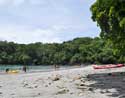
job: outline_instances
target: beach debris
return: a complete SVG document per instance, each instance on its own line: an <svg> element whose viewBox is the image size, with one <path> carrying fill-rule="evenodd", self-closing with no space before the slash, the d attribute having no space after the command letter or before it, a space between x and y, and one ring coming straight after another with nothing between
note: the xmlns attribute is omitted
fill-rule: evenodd
<svg viewBox="0 0 125 98"><path fill-rule="evenodd" d="M22 82L23 86L24 87L28 86L28 83L25 81Z"/></svg>
<svg viewBox="0 0 125 98"><path fill-rule="evenodd" d="M34 81L36 82L44 82L44 79L42 78L38 78L38 79Z"/></svg>
<svg viewBox="0 0 125 98"><path fill-rule="evenodd" d="M78 86L84 86L86 85L82 83Z"/></svg>
<svg viewBox="0 0 125 98"><path fill-rule="evenodd" d="M81 80L76 80L75 79L74 84L78 86L79 85L82 83Z"/></svg>
<svg viewBox="0 0 125 98"><path fill-rule="evenodd" d="M83 78L87 81L91 81L91 75L89 74L85 76L87 77Z"/></svg>
<svg viewBox="0 0 125 98"><path fill-rule="evenodd" d="M90 78L90 77L89 73L86 77L86 78Z"/></svg>
<svg viewBox="0 0 125 98"><path fill-rule="evenodd" d="M26 88L33 89L33 87L31 86L29 86Z"/></svg>
<svg viewBox="0 0 125 98"><path fill-rule="evenodd" d="M87 88L85 84L80 84L76 87L79 89L86 89Z"/></svg>
<svg viewBox="0 0 125 98"><path fill-rule="evenodd" d="M46 87L48 87L52 85L52 82L51 81L47 81L44 85Z"/></svg>
<svg viewBox="0 0 125 98"><path fill-rule="evenodd" d="M59 95L57 94L64 94L69 92L70 91L66 88L62 88L64 89L59 89L59 91L55 94Z"/></svg>
<svg viewBox="0 0 125 98"><path fill-rule="evenodd" d="M85 82L84 84L81 80L78 80L74 81L74 82L78 89L86 89L87 88L85 84Z"/></svg>
<svg viewBox="0 0 125 98"><path fill-rule="evenodd" d="M106 89L106 93L112 93L107 89Z"/></svg>
<svg viewBox="0 0 125 98"><path fill-rule="evenodd" d="M100 93L104 94L105 93L116 93L118 92L114 89L108 89L110 90L106 89L103 89L105 90L101 90Z"/></svg>
<svg viewBox="0 0 125 98"><path fill-rule="evenodd" d="M57 85L56 87L60 89L64 88L66 87L60 86Z"/></svg>
<svg viewBox="0 0 125 98"><path fill-rule="evenodd" d="M117 90L113 88L111 89L109 89L105 90L105 93L117 93Z"/></svg>
<svg viewBox="0 0 125 98"><path fill-rule="evenodd" d="M56 81L60 80L61 76L62 75L57 75L59 74L55 75L51 77L52 81Z"/></svg>
<svg viewBox="0 0 125 98"><path fill-rule="evenodd" d="M85 86L85 83L84 82L80 80L77 80L73 82L76 84L74 85Z"/></svg>
<svg viewBox="0 0 125 98"><path fill-rule="evenodd" d="M85 83L86 81L82 78L81 77L81 82Z"/></svg>
<svg viewBox="0 0 125 98"><path fill-rule="evenodd" d="M83 89L81 90L88 89L86 87L82 86L77 86L78 89Z"/></svg>
<svg viewBox="0 0 125 98"><path fill-rule="evenodd" d="M48 87L48 85L45 85L45 87Z"/></svg>
<svg viewBox="0 0 125 98"><path fill-rule="evenodd" d="M38 88L38 85L35 85L34 88Z"/></svg>
<svg viewBox="0 0 125 98"><path fill-rule="evenodd" d="M95 89L91 88L88 88L89 91L93 91Z"/></svg>
<svg viewBox="0 0 125 98"><path fill-rule="evenodd" d="M36 84L29 84L31 85L27 88L38 88L38 85Z"/></svg>
<svg viewBox="0 0 125 98"><path fill-rule="evenodd" d="M74 81L77 80L81 79L83 77L80 75L78 75L73 78Z"/></svg>
<svg viewBox="0 0 125 98"><path fill-rule="evenodd" d="M23 87L27 87L29 85L27 83L23 85Z"/></svg>
<svg viewBox="0 0 125 98"><path fill-rule="evenodd" d="M38 93L38 95L41 95L41 93Z"/></svg>
<svg viewBox="0 0 125 98"><path fill-rule="evenodd" d="M50 85L53 83L48 83Z"/></svg>
<svg viewBox="0 0 125 98"><path fill-rule="evenodd" d="M57 81L56 83L56 87L60 89L66 88L65 87L64 82L62 81Z"/></svg>
<svg viewBox="0 0 125 98"><path fill-rule="evenodd" d="M84 95L81 91L78 95L79 97L80 95L80 97Z"/></svg>
<svg viewBox="0 0 125 98"><path fill-rule="evenodd" d="M70 92L71 95L75 93L71 92Z"/></svg>
<svg viewBox="0 0 125 98"><path fill-rule="evenodd" d="M32 89L34 88L38 88L38 85L36 84L30 84L26 83L22 86L24 87Z"/></svg>

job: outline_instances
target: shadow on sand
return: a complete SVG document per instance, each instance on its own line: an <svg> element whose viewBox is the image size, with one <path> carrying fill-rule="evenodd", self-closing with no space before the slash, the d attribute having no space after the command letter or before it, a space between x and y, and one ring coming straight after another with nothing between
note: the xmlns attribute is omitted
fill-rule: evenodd
<svg viewBox="0 0 125 98"><path fill-rule="evenodd" d="M96 81L95 82L94 84L90 84L89 87L94 89L95 90L100 90L100 92L107 95L107 96L119 98L125 98L125 72L115 72L113 73L105 73L95 74L91 74L88 76L88 80L92 81Z"/></svg>

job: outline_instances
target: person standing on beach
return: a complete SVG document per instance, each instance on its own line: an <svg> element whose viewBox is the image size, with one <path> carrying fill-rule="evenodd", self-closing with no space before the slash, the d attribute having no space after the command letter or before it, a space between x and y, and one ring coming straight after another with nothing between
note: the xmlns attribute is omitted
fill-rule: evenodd
<svg viewBox="0 0 125 98"><path fill-rule="evenodd" d="M23 71L26 72L27 70L26 66L23 66Z"/></svg>
<svg viewBox="0 0 125 98"><path fill-rule="evenodd" d="M54 65L55 70L58 70L59 69L59 65L54 64L56 65Z"/></svg>
<svg viewBox="0 0 125 98"><path fill-rule="evenodd" d="M9 68L8 68L5 70L7 74L9 72Z"/></svg>

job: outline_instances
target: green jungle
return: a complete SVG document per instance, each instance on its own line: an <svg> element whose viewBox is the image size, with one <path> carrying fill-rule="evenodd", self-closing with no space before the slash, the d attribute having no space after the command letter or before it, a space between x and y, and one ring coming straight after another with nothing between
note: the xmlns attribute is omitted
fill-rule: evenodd
<svg viewBox="0 0 125 98"><path fill-rule="evenodd" d="M96 2L92 5L90 9L92 14L92 20L97 23L97 26L99 26L101 30L100 35L99 37L93 38L85 37L81 38L77 38L72 40L61 43L51 43L53 44L48 43L44 44L39 42L35 43L27 44L18 44L13 42L1 41L0 44L0 64L24 64L39 65L43 65L48 64L46 65L57 64L63 65L70 64L72 65L77 64L99 64L124 63L125 61L125 0L96 0ZM86 33L88 32L83 32Z"/></svg>

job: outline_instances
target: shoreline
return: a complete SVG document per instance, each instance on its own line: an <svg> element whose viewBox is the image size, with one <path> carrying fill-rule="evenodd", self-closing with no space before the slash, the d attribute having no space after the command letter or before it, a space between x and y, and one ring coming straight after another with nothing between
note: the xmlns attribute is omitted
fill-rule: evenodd
<svg viewBox="0 0 125 98"><path fill-rule="evenodd" d="M90 66L92 65L89 65L85 66L71 66L65 67L65 66L58 68L54 69L56 68L53 68L49 69L51 68L47 69L43 70L44 69L34 70L36 69L31 69L29 70L28 68L27 72L22 72L24 71L20 70L17 69L19 72L20 73L14 73L17 74L28 74L32 73L30 74L35 73L41 73L52 72L59 71L70 70L80 68L84 68L88 66ZM0 71L0 75L5 75L10 74L5 72L5 71ZM15 70L16 70L16 69L15 69Z"/></svg>

